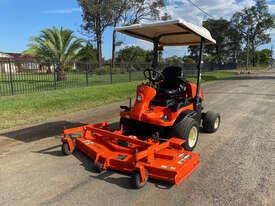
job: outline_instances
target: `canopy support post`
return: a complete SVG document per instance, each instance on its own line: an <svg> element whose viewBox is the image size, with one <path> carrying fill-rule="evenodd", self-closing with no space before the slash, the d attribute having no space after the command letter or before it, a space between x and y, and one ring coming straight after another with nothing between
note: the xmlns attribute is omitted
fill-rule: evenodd
<svg viewBox="0 0 275 206"><path fill-rule="evenodd" d="M158 65L158 52L159 40L157 37L155 40L154 38L154 42L153 55L153 62L152 67L155 71L157 69Z"/></svg>
<svg viewBox="0 0 275 206"><path fill-rule="evenodd" d="M199 55L199 59L197 67L197 80L196 97L196 111L200 112L202 108L201 107L200 91L201 83L201 66L203 59L203 52L205 43L205 39L203 38L201 38L200 47Z"/></svg>

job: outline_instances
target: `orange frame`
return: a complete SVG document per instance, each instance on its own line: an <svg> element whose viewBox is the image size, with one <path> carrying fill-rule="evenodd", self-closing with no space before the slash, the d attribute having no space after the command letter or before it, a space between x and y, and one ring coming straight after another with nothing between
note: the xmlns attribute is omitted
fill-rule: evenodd
<svg viewBox="0 0 275 206"><path fill-rule="evenodd" d="M151 107L150 104L151 100L155 97L156 93L156 89L145 84L142 84L137 87L137 92L136 97L138 97L141 99L136 98L134 105L129 111L122 111L120 114L121 117L127 119L131 119L155 125L167 127L169 126L173 126L175 121L181 113L187 110L194 111L196 106L192 103L186 106L181 108L177 112L172 112L168 107L158 106ZM189 97L194 99L196 95L196 85L191 82L186 83L187 89L186 93L181 95L185 98ZM200 96L202 100L204 97L202 90L200 90ZM169 119L165 121L161 118L166 115Z"/></svg>

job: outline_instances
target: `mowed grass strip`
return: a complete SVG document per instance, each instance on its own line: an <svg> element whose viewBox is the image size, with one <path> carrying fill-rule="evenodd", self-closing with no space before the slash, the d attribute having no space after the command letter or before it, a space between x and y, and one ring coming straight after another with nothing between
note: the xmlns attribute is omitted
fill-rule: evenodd
<svg viewBox="0 0 275 206"><path fill-rule="evenodd" d="M42 122L50 118L78 111L90 109L102 105L125 100L134 95L135 93L136 85L140 82L123 83L118 83L110 85L63 89L52 91L29 94L4 97L0 97L0 129L5 129L27 124ZM218 80L233 76L238 72L226 71L216 71L214 72L208 72L203 74L202 77L203 82ZM194 78L187 77L192 81Z"/></svg>
<svg viewBox="0 0 275 206"><path fill-rule="evenodd" d="M134 94L137 82L133 82L129 83L123 83L110 85L100 86L65 89L53 91L29 94L30 95L20 95L8 97L0 97L0 129L10 128L16 126L43 121L49 118L54 117L72 112L89 109L101 105L124 100Z"/></svg>

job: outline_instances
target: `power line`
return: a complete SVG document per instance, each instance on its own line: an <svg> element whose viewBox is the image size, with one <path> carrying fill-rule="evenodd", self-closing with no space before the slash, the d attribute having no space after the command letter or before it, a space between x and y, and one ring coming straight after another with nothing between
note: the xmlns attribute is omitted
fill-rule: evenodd
<svg viewBox="0 0 275 206"><path fill-rule="evenodd" d="M195 7L201 11L205 14L214 19L214 17L201 8L191 0L186 0L193 5Z"/></svg>

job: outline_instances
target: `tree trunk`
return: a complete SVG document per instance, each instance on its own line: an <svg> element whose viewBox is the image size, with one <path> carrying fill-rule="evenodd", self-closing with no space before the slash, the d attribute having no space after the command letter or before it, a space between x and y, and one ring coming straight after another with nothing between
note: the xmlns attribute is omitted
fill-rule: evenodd
<svg viewBox="0 0 275 206"><path fill-rule="evenodd" d="M249 62L249 40L247 37L247 46L246 59L246 70L248 70Z"/></svg>
<svg viewBox="0 0 275 206"><path fill-rule="evenodd" d="M255 45L253 41L252 44L252 64L254 68L256 65L256 58Z"/></svg>
<svg viewBox="0 0 275 206"><path fill-rule="evenodd" d="M56 80L57 82L65 80L65 73L61 66L57 66L56 71Z"/></svg>
<svg viewBox="0 0 275 206"><path fill-rule="evenodd" d="M52 73L51 66L50 64L46 66L47 68L46 74L47 72L47 74L51 74Z"/></svg>
<svg viewBox="0 0 275 206"><path fill-rule="evenodd" d="M101 1L99 0L97 2L98 9L97 13L96 28L96 33L97 49L97 56L98 66L101 67L102 65L102 30L101 26L102 28L101 21Z"/></svg>
<svg viewBox="0 0 275 206"><path fill-rule="evenodd" d="M96 34L97 38L97 56L98 66L101 67L102 65L102 38L101 40L102 36L100 32L98 32L97 36Z"/></svg>
<svg viewBox="0 0 275 206"><path fill-rule="evenodd" d="M217 45L216 48L216 57L217 55L219 65L222 65L222 61L219 48L218 47Z"/></svg>
<svg viewBox="0 0 275 206"><path fill-rule="evenodd" d="M233 57L234 59L234 63L237 64L238 64L238 52L236 48L234 51L234 57Z"/></svg>
<svg viewBox="0 0 275 206"><path fill-rule="evenodd" d="M112 56L111 67L113 68L115 64L115 57L116 43L116 32L114 28L113 32L113 36L112 39L113 37L112 42ZM116 23L114 26L115 29L116 25Z"/></svg>

